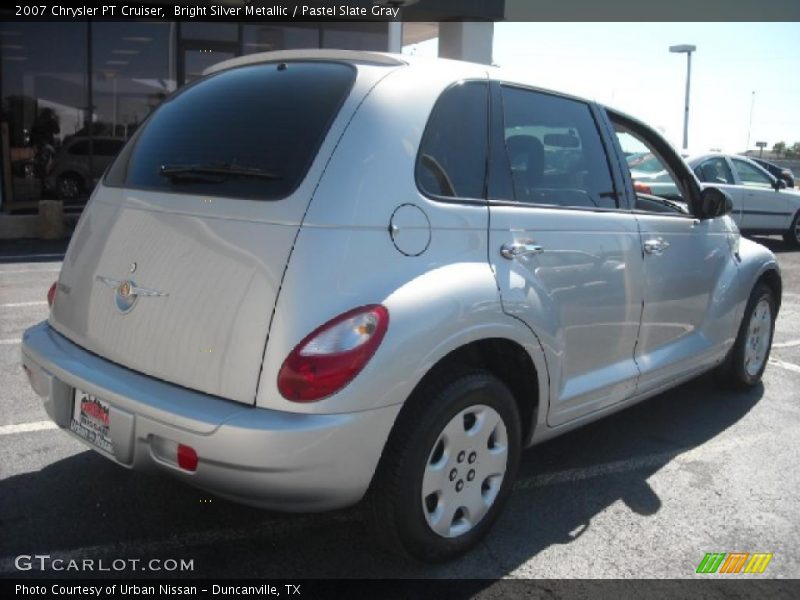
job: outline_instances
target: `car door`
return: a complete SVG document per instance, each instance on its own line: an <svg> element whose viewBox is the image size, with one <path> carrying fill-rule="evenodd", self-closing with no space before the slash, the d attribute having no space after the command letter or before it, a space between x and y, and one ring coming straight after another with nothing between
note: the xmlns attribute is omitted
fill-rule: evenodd
<svg viewBox="0 0 800 600"><path fill-rule="evenodd" d="M716 187L728 193L732 200L734 208L731 216L741 229L743 221L743 211L745 191L737 183L727 157L720 155L715 155L700 159L694 167L694 173L703 184Z"/></svg>
<svg viewBox="0 0 800 600"><path fill-rule="evenodd" d="M700 188L685 164L659 135L636 121L608 111L619 143L619 150L624 155L629 138L636 140L660 159L686 203L671 210L664 210L649 202L635 202L633 210L639 228L641 245L644 257L643 300L635 357L640 374L636 389L636 395L651 393L706 368L723 356L736 329L734 305L736 301L729 296L737 273L736 249L738 232L729 216L702 220L691 214L692 207L698 203ZM628 193L633 193L632 182L627 182Z"/></svg>
<svg viewBox="0 0 800 600"><path fill-rule="evenodd" d="M729 157L743 197L743 221L741 225L741 229L752 232L782 232L788 229L793 214L788 205L787 197L775 188L775 179L768 173L760 167L746 160Z"/></svg>
<svg viewBox="0 0 800 600"><path fill-rule="evenodd" d="M638 375L633 357L642 304L642 256L636 220L618 201L619 174L611 170L592 106L583 102L512 85L494 84L492 90L492 151L489 193L490 203L489 259L495 272L504 311L528 326L539 338L546 352L551 390L548 425L562 424L627 398L633 392Z"/></svg>

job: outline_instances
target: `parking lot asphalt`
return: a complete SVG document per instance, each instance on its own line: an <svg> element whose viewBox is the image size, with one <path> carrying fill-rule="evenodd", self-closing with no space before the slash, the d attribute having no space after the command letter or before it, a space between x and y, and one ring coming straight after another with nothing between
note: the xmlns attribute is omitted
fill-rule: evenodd
<svg viewBox="0 0 800 600"><path fill-rule="evenodd" d="M165 476L133 473L96 454L49 423L40 401L28 385L19 363L19 338L25 328L47 317L46 291L57 276L63 245L7 245L0 252L0 545L0 577L41 576L84 577L99 573L18 571L14 559L20 555L46 555L67 560L176 559L193 560L193 571L172 574L209 577L350 578L428 577L441 578L692 578L706 552L766 552L774 555L762 577L800 577L800 374L800 251L789 250L779 238L757 238L776 253L783 271L784 291L771 360L761 385L746 394L720 390L712 376L705 376L603 420L526 451L515 490L506 509L486 541L460 561L436 566L405 563L378 551L356 509L317 515L285 515L243 507L205 494ZM136 569L111 574L131 577L165 576L165 572Z"/></svg>

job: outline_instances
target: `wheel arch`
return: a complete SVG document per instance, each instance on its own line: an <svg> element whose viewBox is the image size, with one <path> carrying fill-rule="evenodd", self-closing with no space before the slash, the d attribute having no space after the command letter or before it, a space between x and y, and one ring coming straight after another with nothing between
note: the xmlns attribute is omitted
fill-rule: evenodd
<svg viewBox="0 0 800 600"><path fill-rule="evenodd" d="M762 272L754 284L757 285L763 282L770 288L774 296L776 304L776 317L781 305L782 291L782 279L776 268L768 268Z"/></svg>
<svg viewBox="0 0 800 600"><path fill-rule="evenodd" d="M504 383L509 389L514 397L520 415L521 439L523 449L530 444L532 436L543 410L546 411L546 400L543 396L542 378L546 378L546 373L541 373L528 351L517 341L504 337L488 337L465 343L449 352L436 361L414 387L401 412L408 409L415 400L419 392L433 379L443 372L459 367L484 369Z"/></svg>

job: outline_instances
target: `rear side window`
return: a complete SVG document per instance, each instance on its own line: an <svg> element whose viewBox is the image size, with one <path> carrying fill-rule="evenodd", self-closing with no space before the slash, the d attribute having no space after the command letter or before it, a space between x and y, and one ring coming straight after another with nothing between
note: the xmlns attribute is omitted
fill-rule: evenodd
<svg viewBox="0 0 800 600"><path fill-rule="evenodd" d="M355 78L355 68L341 63L288 62L284 64L270 63L239 67L201 79L161 104L114 163L106 179L108 185L204 195L270 200L286 197L300 184Z"/></svg>
<svg viewBox="0 0 800 600"><path fill-rule="evenodd" d="M720 157L715 157L707 160L702 163L695 169L695 173L702 182L721 184L735 184L732 172L724 158Z"/></svg>
<svg viewBox="0 0 800 600"><path fill-rule="evenodd" d="M772 182L768 175L755 166L740 160L732 159L732 162L741 181L743 186L768 188L772 186Z"/></svg>
<svg viewBox="0 0 800 600"><path fill-rule="evenodd" d="M573 207L586 207L617 208L616 197L606 153L589 106L584 103L552 95L503 85L502 92L504 111L504 138L512 173L514 200L527 203Z"/></svg>
<svg viewBox="0 0 800 600"><path fill-rule="evenodd" d="M465 82L450 88L444 92L437 102L432 112L421 143L416 168L416 175L419 188L429 195L443 197L484 198L488 149L488 84L480 82Z"/></svg>

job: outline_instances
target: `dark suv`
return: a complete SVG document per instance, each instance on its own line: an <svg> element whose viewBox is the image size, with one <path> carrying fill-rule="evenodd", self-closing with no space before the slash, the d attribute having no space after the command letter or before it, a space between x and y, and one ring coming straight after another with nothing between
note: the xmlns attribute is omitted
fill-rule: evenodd
<svg viewBox="0 0 800 600"><path fill-rule="evenodd" d="M792 188L795 186L795 182L793 172L789 169L759 158L753 157L747 157L765 169L776 178L785 182L787 187Z"/></svg>

